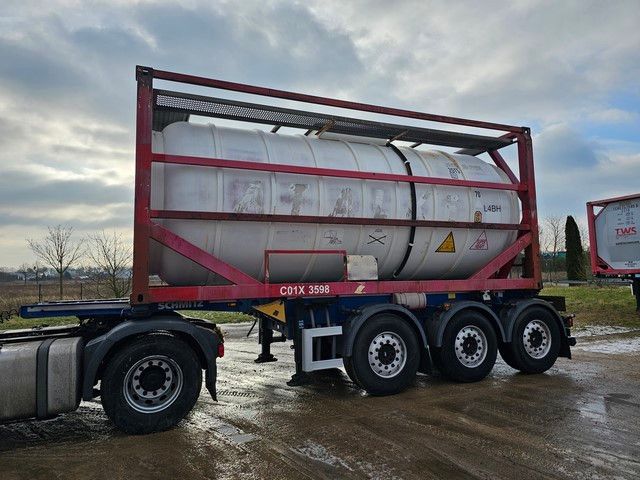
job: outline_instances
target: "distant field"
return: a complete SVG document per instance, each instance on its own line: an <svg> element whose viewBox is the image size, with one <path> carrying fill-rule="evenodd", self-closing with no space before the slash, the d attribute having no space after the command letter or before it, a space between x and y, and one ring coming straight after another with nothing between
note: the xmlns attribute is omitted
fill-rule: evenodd
<svg viewBox="0 0 640 480"><path fill-rule="evenodd" d="M59 300L59 289L57 281L49 280L42 282L39 285L34 282L22 283L0 283L0 311L11 310L16 310L22 305L38 302L40 298L43 301L52 301ZM95 298L99 296L98 290L100 286L94 283L89 282L71 281L65 281L63 285L64 295L64 300L69 300Z"/></svg>
<svg viewBox="0 0 640 480"><path fill-rule="evenodd" d="M635 311L635 301L628 287L594 286L578 286L574 287L546 287L541 293L545 295L554 295L565 296L567 300L567 312L576 314L575 322L576 326L597 325L609 325L633 327L640 328L640 316ZM33 297L33 286L29 289L14 285L4 286L0 283L0 311L16 308L20 305L37 301L37 297ZM52 318L28 320L13 316L10 320L0 323L0 330L5 329L26 328L38 325L57 325L72 324L77 321L74 317ZM253 317L241 314L220 312L185 311L185 315L207 319L219 323L236 323L244 321L252 321ZM67 299L73 298L74 292L78 294L75 298L79 297L79 285L70 284L65 288L68 293ZM90 290L85 286L83 291L85 299L89 296ZM55 300L55 293L46 299Z"/></svg>

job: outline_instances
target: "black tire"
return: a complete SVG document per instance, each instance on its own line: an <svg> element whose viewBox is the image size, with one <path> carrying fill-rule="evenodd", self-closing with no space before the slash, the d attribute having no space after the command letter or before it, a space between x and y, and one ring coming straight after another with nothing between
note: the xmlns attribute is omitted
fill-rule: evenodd
<svg viewBox="0 0 640 480"><path fill-rule="evenodd" d="M344 359L343 357L343 362L345 370L348 376L353 382L355 384L360 388L364 388L362 386L358 380L355 374L354 367L353 369L352 357L345 357Z"/></svg>
<svg viewBox="0 0 640 480"><path fill-rule="evenodd" d="M435 354L440 356L437 362L442 374L449 379L460 382L475 382L483 379L489 374L495 363L497 355L497 341L495 331L489 320L479 312L469 310L458 313L448 323L444 332L442 346Z"/></svg>
<svg viewBox="0 0 640 480"><path fill-rule="evenodd" d="M372 395L389 395L398 393L405 389L414 381L420 361L420 349L417 335L404 319L394 315L383 313L368 319L361 327L355 338L351 358L345 360L345 368L352 371L349 375L358 385ZM371 366L369 351L372 356L379 355L385 358L371 357L379 360L377 365ZM401 355L402 348L404 342L404 356Z"/></svg>
<svg viewBox="0 0 640 480"><path fill-rule="evenodd" d="M510 367L514 369L519 370L518 365L516 362L512 352L511 351L511 343L500 343L499 347L499 351L502 358Z"/></svg>
<svg viewBox="0 0 640 480"><path fill-rule="evenodd" d="M558 356L560 350L561 336L560 329L557 321L549 310L543 307L534 306L528 308L518 316L514 324L511 343L505 345L514 367L524 373L531 374L543 373L553 366ZM527 334L525 328L530 327ZM525 337L528 344L525 347ZM535 355L541 355L537 359Z"/></svg>
<svg viewBox="0 0 640 480"><path fill-rule="evenodd" d="M166 430L178 424L192 409L196 402L200 392L202 383L202 369L196 353L187 343L169 334L149 334L138 338L120 348L108 361L101 382L101 398L105 412L118 429L130 434L144 434ZM143 363L141 368L145 368L147 385L151 385L149 390L157 389L159 396L154 399L159 403L154 407L149 407L143 403L154 403L136 395L137 391L133 389L132 379L136 378L137 386L146 387L144 374L140 377L133 377L138 370L128 375L131 369L143 359L156 359ZM157 411L139 411L133 405L144 408L161 408ZM168 393L163 400L161 389ZM149 395L157 393L149 391Z"/></svg>
<svg viewBox="0 0 640 480"><path fill-rule="evenodd" d="M442 373L442 361L441 348L433 346L430 347L430 348L432 364L439 373Z"/></svg>

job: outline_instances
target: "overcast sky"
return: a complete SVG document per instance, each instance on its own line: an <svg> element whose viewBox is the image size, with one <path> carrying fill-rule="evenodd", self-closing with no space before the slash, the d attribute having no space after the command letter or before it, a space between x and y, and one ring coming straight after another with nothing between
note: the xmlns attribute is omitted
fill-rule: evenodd
<svg viewBox="0 0 640 480"><path fill-rule="evenodd" d="M100 229L116 229L130 236L132 226L135 82L135 64L302 92L533 127L540 216L572 214L583 218L586 200L640 192L640 0L620 1L433 2L422 0L401 2L328 0L296 2L249 0L234 2L186 0L179 3L123 0L110 2L3 0L0 16L0 266L16 266L32 259L24 238L41 236L47 225L70 224L82 235Z"/></svg>

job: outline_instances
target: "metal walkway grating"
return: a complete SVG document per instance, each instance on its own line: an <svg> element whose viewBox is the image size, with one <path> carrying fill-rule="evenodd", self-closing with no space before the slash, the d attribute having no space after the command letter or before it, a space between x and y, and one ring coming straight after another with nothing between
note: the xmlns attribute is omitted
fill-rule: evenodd
<svg viewBox="0 0 640 480"><path fill-rule="evenodd" d="M400 140L417 144L427 144L460 148L478 153L498 149L511 144L513 140L486 136L386 123L264 105L162 90L154 90L154 116L153 125L155 130L160 130L170 123L188 119L189 114L271 125L278 127L291 127L307 130L320 130L334 133L389 140Z"/></svg>

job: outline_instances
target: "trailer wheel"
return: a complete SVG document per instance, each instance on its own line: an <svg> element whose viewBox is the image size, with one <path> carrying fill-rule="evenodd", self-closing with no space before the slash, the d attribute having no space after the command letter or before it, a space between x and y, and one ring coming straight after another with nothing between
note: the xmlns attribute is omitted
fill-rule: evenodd
<svg viewBox="0 0 640 480"><path fill-rule="evenodd" d="M436 353L439 357L437 364L442 374L452 380L462 382L473 382L481 380L487 376L495 364L497 353L497 341L495 332L493 327L487 318L478 312L468 310L460 312L451 319L444 331L442 347Z"/></svg>
<svg viewBox="0 0 640 480"><path fill-rule="evenodd" d="M558 324L552 313L546 308L533 306L525 310L515 321L511 343L505 344L504 348L508 350L507 354L513 362L513 367L525 373L535 374L544 372L553 366L559 354L561 338Z"/></svg>
<svg viewBox="0 0 640 480"><path fill-rule="evenodd" d="M418 340L415 332L403 319L397 316L383 313L370 318L363 324L354 340L353 350L351 359L346 359L345 364L347 372L355 383L372 395L388 395L397 393L407 388L414 380L419 364L420 357Z"/></svg>
<svg viewBox="0 0 640 480"><path fill-rule="evenodd" d="M502 358L506 364L515 369L519 369L513 354L511 350L511 343L500 343L499 347L499 351Z"/></svg>
<svg viewBox="0 0 640 480"><path fill-rule="evenodd" d="M345 357L344 359L343 357L343 362L345 370L348 376L358 387L363 388L356 376L355 373L353 366L352 357Z"/></svg>
<svg viewBox="0 0 640 480"><path fill-rule="evenodd" d="M169 334L150 334L139 338L120 349L108 362L101 381L101 399L106 414L120 430L130 434L144 434L166 430L176 425L191 411L200 393L202 380L202 370L196 354L190 346L181 340Z"/></svg>

